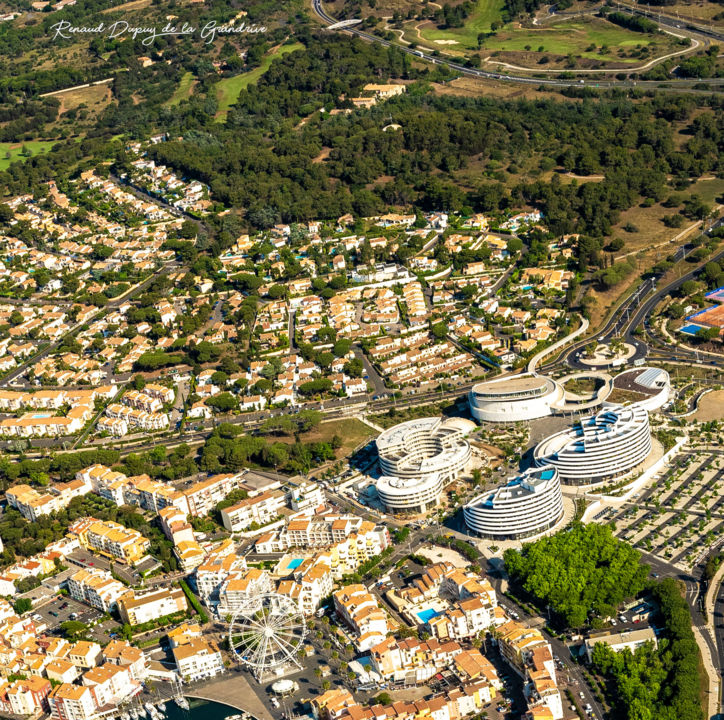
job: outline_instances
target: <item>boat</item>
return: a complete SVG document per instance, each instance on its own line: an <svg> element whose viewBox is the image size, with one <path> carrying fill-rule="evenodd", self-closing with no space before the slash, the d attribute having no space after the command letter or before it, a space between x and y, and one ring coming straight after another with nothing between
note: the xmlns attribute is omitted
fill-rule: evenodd
<svg viewBox="0 0 724 720"><path fill-rule="evenodd" d="M139 716L138 712L136 708L130 708L130 713L132 720L139 720Z"/></svg>
<svg viewBox="0 0 724 720"><path fill-rule="evenodd" d="M190 708L189 704L186 698L179 694L175 699L177 705L184 710L188 711Z"/></svg>
<svg viewBox="0 0 724 720"><path fill-rule="evenodd" d="M240 714L234 714L232 715L228 716L224 719L226 720L243 720L243 716Z"/></svg>
<svg viewBox="0 0 724 720"><path fill-rule="evenodd" d="M120 716L121 720L131 720L130 715L126 712L122 712Z"/></svg>
<svg viewBox="0 0 724 720"><path fill-rule="evenodd" d="M160 702L157 708L161 713L165 713L166 709L166 706L164 702Z"/></svg>

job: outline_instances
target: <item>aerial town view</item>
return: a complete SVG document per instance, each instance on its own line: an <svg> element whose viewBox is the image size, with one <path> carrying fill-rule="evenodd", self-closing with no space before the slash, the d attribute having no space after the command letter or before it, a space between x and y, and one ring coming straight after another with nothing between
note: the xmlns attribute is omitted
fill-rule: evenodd
<svg viewBox="0 0 724 720"><path fill-rule="evenodd" d="M0 717L24 720L720 720L724 710L724 4L717 0L0 0Z"/></svg>

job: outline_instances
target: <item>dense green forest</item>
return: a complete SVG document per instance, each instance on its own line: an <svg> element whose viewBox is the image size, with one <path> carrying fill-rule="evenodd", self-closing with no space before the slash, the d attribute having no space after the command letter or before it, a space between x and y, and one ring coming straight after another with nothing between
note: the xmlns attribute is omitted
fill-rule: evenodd
<svg viewBox="0 0 724 720"><path fill-rule="evenodd" d="M581 628L591 622L595 616L602 618L615 616L617 609L625 599L634 597L644 589L649 567L640 563L640 554L629 545L614 538L610 527L596 524L584 525L576 522L567 530L524 546L520 552L512 549L505 552L505 565L512 583L533 597L540 607L549 606L563 625L570 628Z"/></svg>
<svg viewBox="0 0 724 720"><path fill-rule="evenodd" d="M209 184L216 200L243 211L246 224L261 229L278 222L337 217L347 212L370 216L390 206L414 206L425 209L492 211L531 204L541 208L553 233L582 232L598 238L609 234L621 212L644 200L661 201L673 188L684 190L692 178L724 170L724 119L720 99L660 94L637 98L615 93L600 99L586 89L569 91L582 97L530 101L440 96L431 91L426 81L443 70L412 67L410 57L394 49L334 35L317 36L301 26L296 36L308 46L273 63L257 84L244 89L223 124L214 118L218 103L213 88L218 75L201 66L195 67L198 85L190 99L170 108L161 102L173 92L173 69L162 87L134 67L116 77L111 90L117 102L108 105L84 140L56 145L56 150L0 172L0 188L13 195L74 168L74 173L110 155L119 171L128 167L121 141L111 139L119 126L138 139L161 128L177 139L154 146L153 157ZM390 78L410 80L407 93L364 113L330 115L329 109L347 107L366 82ZM549 181L540 178L555 167L579 175L604 174L605 181L597 183L561 183L556 172ZM523 179L514 174L519 164L530 164L534 165ZM678 140L674 123L688 124L683 143ZM391 121L402 126L400 131L382 131ZM330 153L324 162L316 160L324 148ZM706 110L694 117L694 110L703 103ZM135 104L134 92L146 99ZM480 173L469 173L473 163Z"/></svg>
<svg viewBox="0 0 724 720"><path fill-rule="evenodd" d="M699 652L692 630L690 612L675 579L668 577L653 587L653 595L660 608L660 621L664 629L656 649L651 642L633 652L627 649L617 653L604 643L597 643L592 654L593 665L611 682L609 694L617 716L629 720L646 720L653 718L664 720L702 720L704 716L700 702L700 686L701 678Z"/></svg>

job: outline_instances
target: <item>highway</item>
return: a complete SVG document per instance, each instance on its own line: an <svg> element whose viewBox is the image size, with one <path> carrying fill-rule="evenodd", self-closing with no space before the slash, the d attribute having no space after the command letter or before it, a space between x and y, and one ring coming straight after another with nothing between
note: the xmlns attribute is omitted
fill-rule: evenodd
<svg viewBox="0 0 724 720"><path fill-rule="evenodd" d="M637 87L646 88L663 88L692 91L694 85L701 84L703 80L674 78L663 81L602 80L567 78L540 78L480 70L442 57L435 56L418 49L413 49L359 29L355 26L335 28L340 32L344 32L387 47L395 47L401 52L427 61L433 64L444 65L455 71L474 78L504 81L539 86L561 87L628 88ZM325 11L321 0L312 0L313 11L321 20L329 25L334 25L340 22ZM710 86L724 86L724 78L707 78L705 82Z"/></svg>

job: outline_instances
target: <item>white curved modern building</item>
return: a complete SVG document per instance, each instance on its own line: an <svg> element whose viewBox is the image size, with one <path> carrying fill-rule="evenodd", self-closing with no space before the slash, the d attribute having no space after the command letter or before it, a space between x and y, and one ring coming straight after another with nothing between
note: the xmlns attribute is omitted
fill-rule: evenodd
<svg viewBox="0 0 724 720"><path fill-rule="evenodd" d="M627 406L615 405L582 419L571 428L550 436L537 445L534 451L534 461L537 466L552 465L557 468L562 483L573 485L591 485L622 476L644 461L651 451L651 436L647 411L637 403Z"/></svg>
<svg viewBox="0 0 724 720"><path fill-rule="evenodd" d="M440 475L434 473L423 478L402 478L394 476L382 476L378 479L376 487L379 499L383 502L387 511L393 513L416 512L424 512L438 503L444 484Z"/></svg>
<svg viewBox="0 0 724 720"><path fill-rule="evenodd" d="M613 383L614 389L636 393L642 398L636 400L636 404L651 412L659 409L672 397L672 391L669 374L664 369L653 367L640 367L626 370L615 377Z"/></svg>
<svg viewBox="0 0 724 720"><path fill-rule="evenodd" d="M530 468L521 475L511 479L504 485L494 490L482 493L464 506L463 511L466 525L471 531L492 539L519 539L539 534L555 526L563 515L563 500L558 470L551 465L538 468Z"/></svg>
<svg viewBox="0 0 724 720"><path fill-rule="evenodd" d="M538 375L521 375L512 377L506 377L480 383L473 386L469 394L469 403L473 417L479 421L494 422L504 422L525 421L550 415L554 406L560 404L564 395L563 389L557 382L547 377Z"/></svg>
<svg viewBox="0 0 724 720"><path fill-rule="evenodd" d="M475 427L473 423L460 418L441 419L432 417L413 420L401 423L383 432L376 440L380 465L383 475L377 482L378 495L387 508L392 512L421 511L437 503L444 484L456 478L463 470L471 458L471 448L464 435Z"/></svg>

